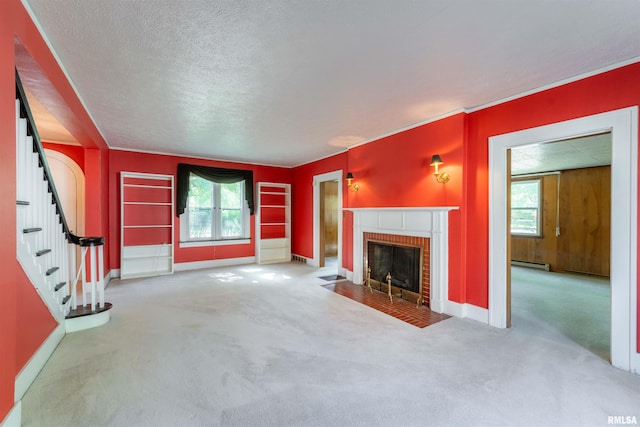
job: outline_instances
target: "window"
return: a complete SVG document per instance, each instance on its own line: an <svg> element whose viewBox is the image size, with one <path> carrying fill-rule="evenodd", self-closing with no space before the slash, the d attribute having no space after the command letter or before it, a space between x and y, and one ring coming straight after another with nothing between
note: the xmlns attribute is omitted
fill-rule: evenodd
<svg viewBox="0 0 640 427"><path fill-rule="evenodd" d="M249 210L245 201L244 181L230 184L216 183L200 177L194 174L190 174L187 204L185 211L181 216L181 241L185 242L194 241L214 241L249 238Z"/></svg>
<svg viewBox="0 0 640 427"><path fill-rule="evenodd" d="M513 181L511 185L511 234L515 235L530 236L541 236L540 224L541 202L541 181L538 179L532 180Z"/></svg>

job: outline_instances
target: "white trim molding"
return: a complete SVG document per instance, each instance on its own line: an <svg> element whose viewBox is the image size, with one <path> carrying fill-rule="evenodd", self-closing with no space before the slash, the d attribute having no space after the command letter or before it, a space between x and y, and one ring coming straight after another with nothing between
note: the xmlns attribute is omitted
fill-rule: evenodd
<svg viewBox="0 0 640 427"><path fill-rule="evenodd" d="M21 401L17 401L1 423L0 422L0 427L21 427Z"/></svg>
<svg viewBox="0 0 640 427"><path fill-rule="evenodd" d="M119 269L116 270L112 269L108 272L107 272L103 279L104 283L104 288L106 289L110 283L111 279L117 277L119 277ZM118 276L116 276L115 277L114 272L118 272Z"/></svg>
<svg viewBox="0 0 640 427"><path fill-rule="evenodd" d="M467 318L484 324L488 324L488 309L482 308L471 304L465 303L459 303L452 301L447 301L446 308L446 313L450 315L462 318Z"/></svg>
<svg viewBox="0 0 640 427"><path fill-rule="evenodd" d="M21 370L16 377L14 391L14 401L19 402L38 375L65 335L65 327L64 322L57 326L45 340Z"/></svg>
<svg viewBox="0 0 640 427"><path fill-rule="evenodd" d="M611 191L611 361L612 365L624 370L640 373L640 356L637 352L637 241L638 171L638 106L627 108L492 137L489 140L489 325L505 329L507 322L507 225L507 149L550 142L604 132L612 132Z"/></svg>
<svg viewBox="0 0 640 427"><path fill-rule="evenodd" d="M339 170L313 176L313 258L308 260L308 264L318 269L320 261L320 185L323 182L334 181L338 181L338 212L342 212L343 192L343 187L342 183L343 177L343 170ZM343 220L339 217L338 224L338 242L337 247L338 271L342 271L342 228Z"/></svg>
<svg viewBox="0 0 640 427"><path fill-rule="evenodd" d="M187 262L179 263L174 264L174 271L185 271L201 269L208 268L212 268L232 266L238 265L253 264L256 260L254 256L249 257L233 258L211 260Z"/></svg>
<svg viewBox="0 0 640 427"><path fill-rule="evenodd" d="M458 206L448 207L368 208L348 208L344 210L353 211L353 269L351 281L357 284L362 284L364 271L363 258L363 236L364 232L390 234L406 236L425 237L430 239L430 309L436 312L450 314L448 295L448 214L450 210L458 210Z"/></svg>
<svg viewBox="0 0 640 427"><path fill-rule="evenodd" d="M248 264L252 264L256 262L255 256L251 256L249 257L232 258L222 259L175 263L174 268L174 272L186 271L209 268L214 268ZM110 269L110 278L120 278L120 269Z"/></svg>
<svg viewBox="0 0 640 427"><path fill-rule="evenodd" d="M179 248L202 247L220 246L237 245L247 245L253 243L249 237L245 239L239 239L217 240L195 241L179 241ZM181 219L183 216L181 214Z"/></svg>

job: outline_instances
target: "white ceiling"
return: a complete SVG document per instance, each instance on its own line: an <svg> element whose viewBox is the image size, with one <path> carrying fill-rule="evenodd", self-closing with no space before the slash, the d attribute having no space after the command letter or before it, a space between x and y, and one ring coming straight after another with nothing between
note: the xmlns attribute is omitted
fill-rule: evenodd
<svg viewBox="0 0 640 427"><path fill-rule="evenodd" d="M518 175L600 166L611 165L612 147L611 133L598 134L554 142L533 145L512 149L511 165L512 175Z"/></svg>
<svg viewBox="0 0 640 427"><path fill-rule="evenodd" d="M302 164L343 150L345 146L369 140L463 108L470 109L640 57L640 0L568 0L562 1L506 0L302 0L23 0L47 38L110 147L288 166Z"/></svg>

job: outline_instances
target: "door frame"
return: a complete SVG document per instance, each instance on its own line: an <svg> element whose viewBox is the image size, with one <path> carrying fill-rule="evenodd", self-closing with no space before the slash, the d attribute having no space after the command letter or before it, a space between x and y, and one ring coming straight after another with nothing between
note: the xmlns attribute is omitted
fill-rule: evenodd
<svg viewBox="0 0 640 427"><path fill-rule="evenodd" d="M622 109L496 136L489 138L489 324L504 329L507 325L507 270L510 264L507 258L507 186L507 149L606 132L612 132L611 191L612 222L611 227L611 362L613 366L640 374L640 356L638 352L637 327L637 228L638 190L638 106Z"/></svg>
<svg viewBox="0 0 640 427"><path fill-rule="evenodd" d="M310 263L315 267L319 267L320 261L320 232L321 227L320 223L321 219L320 208L321 208L320 197L320 183L330 181L338 181L338 205L337 207L339 218L342 213L343 201L343 191L341 183L343 182L343 170L338 170L313 176L313 258ZM342 264L342 221L340 217L338 223L338 240L337 247L338 269L338 274L344 275Z"/></svg>

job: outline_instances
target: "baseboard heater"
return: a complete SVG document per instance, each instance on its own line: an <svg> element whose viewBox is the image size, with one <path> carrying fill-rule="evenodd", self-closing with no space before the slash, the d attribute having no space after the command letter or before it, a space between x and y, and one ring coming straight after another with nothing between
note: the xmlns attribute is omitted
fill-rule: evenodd
<svg viewBox="0 0 640 427"><path fill-rule="evenodd" d="M539 269L547 271L550 271L550 267L548 263L539 263L522 261L518 261L512 260L511 263L512 266L516 266L523 267Z"/></svg>

